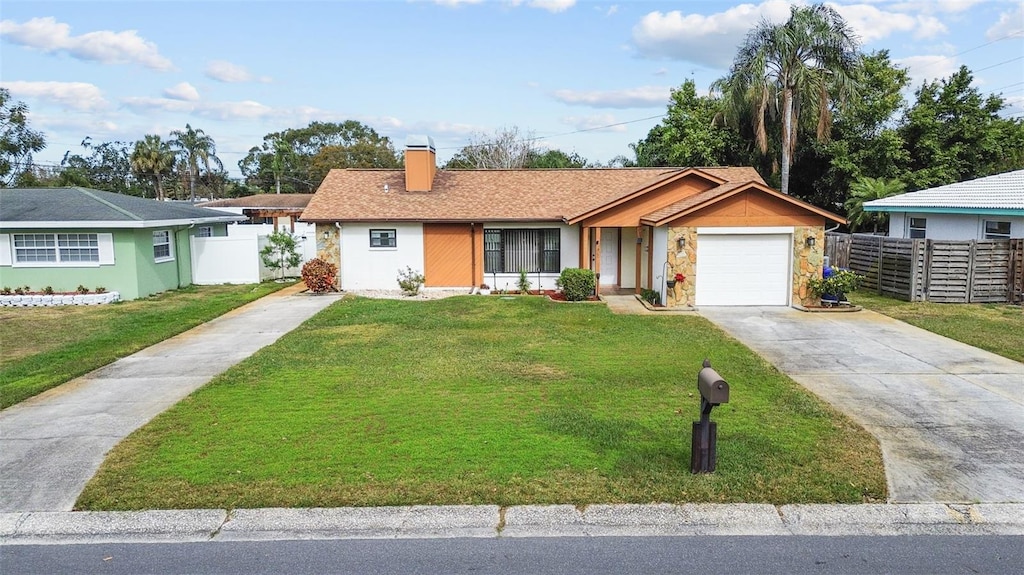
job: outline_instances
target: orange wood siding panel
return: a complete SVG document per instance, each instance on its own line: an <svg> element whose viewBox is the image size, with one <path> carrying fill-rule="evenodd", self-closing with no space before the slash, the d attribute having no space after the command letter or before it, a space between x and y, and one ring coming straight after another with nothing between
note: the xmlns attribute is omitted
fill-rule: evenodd
<svg viewBox="0 0 1024 575"><path fill-rule="evenodd" d="M478 277L482 277L482 229L478 226L474 235L474 228L469 224L424 224L424 285L428 287L467 287L480 284L473 276L474 251L473 240L475 235L480 237L477 252L479 262L477 266Z"/></svg>
<svg viewBox="0 0 1024 575"><path fill-rule="evenodd" d="M800 207L756 191L748 191L716 203L696 213L669 223L670 227L690 226L720 227L761 226L822 226L825 219Z"/></svg>
<svg viewBox="0 0 1024 575"><path fill-rule="evenodd" d="M678 201L709 189L717 185L695 175L692 175L647 193L581 222L582 225L594 227L634 227L639 226L641 217Z"/></svg>

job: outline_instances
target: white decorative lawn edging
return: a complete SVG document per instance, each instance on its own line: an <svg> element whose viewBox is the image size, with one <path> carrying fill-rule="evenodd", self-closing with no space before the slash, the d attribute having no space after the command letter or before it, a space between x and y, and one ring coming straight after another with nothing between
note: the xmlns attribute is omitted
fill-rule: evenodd
<svg viewBox="0 0 1024 575"><path fill-rule="evenodd" d="M112 303L120 300L119 293L115 291L98 294L64 294L42 295L0 295L0 307L45 307L75 305L96 305Z"/></svg>

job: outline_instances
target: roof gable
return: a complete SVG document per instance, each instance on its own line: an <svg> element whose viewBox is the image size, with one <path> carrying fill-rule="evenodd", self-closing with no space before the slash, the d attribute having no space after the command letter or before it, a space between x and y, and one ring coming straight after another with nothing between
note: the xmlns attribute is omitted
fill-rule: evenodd
<svg viewBox="0 0 1024 575"><path fill-rule="evenodd" d="M8 227L24 226L35 227L45 224L71 224L81 227L147 227L147 223L157 222L162 224L177 223L182 224L203 222L234 221L246 218L219 211L91 189L75 187L71 188L16 188L0 190L0 223Z"/></svg>
<svg viewBox="0 0 1024 575"><path fill-rule="evenodd" d="M840 216L788 195L784 194L758 182L729 182L684 199L646 215L640 220L644 225L661 226L711 208L742 194L751 193L766 195L779 205L794 209L774 210L778 213L787 212L791 215L802 214L812 215L844 225L847 221Z"/></svg>

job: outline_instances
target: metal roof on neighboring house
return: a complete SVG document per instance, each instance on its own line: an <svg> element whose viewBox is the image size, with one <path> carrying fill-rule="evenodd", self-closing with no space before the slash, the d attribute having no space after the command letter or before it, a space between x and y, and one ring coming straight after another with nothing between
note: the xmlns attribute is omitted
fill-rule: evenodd
<svg viewBox="0 0 1024 575"><path fill-rule="evenodd" d="M61 188L22 188L0 189L0 226L9 227L78 227L144 228L156 225L176 225L196 223L227 222L245 220L244 216L229 214L215 210L79 187Z"/></svg>
<svg viewBox="0 0 1024 575"><path fill-rule="evenodd" d="M268 193L208 201L196 204L200 207L213 208L229 207L259 209L292 209L303 210L307 205L314 194L272 194Z"/></svg>
<svg viewBox="0 0 1024 575"><path fill-rule="evenodd" d="M995 212L1024 214L1024 170L1018 170L981 178L898 195L864 203L864 211L940 211L958 213L990 213Z"/></svg>

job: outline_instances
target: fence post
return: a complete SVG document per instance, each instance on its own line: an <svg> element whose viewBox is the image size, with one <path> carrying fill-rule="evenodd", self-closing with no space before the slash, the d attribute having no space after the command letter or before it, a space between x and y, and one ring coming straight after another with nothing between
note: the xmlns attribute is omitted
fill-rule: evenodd
<svg viewBox="0 0 1024 575"><path fill-rule="evenodd" d="M969 243L968 267L967 272L966 299L966 303L972 303L973 297L975 278L974 270L975 272L976 245L977 247L976 241L972 240Z"/></svg>

